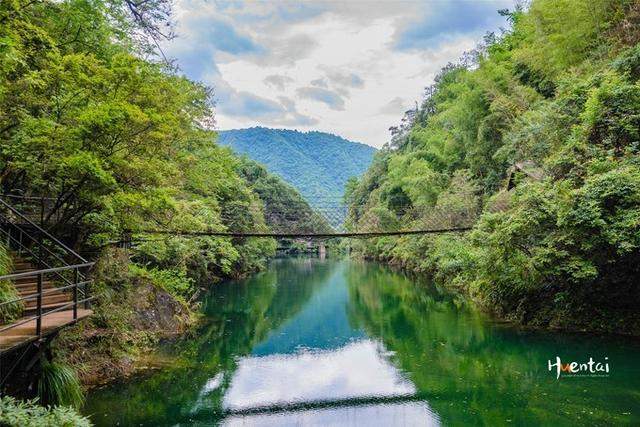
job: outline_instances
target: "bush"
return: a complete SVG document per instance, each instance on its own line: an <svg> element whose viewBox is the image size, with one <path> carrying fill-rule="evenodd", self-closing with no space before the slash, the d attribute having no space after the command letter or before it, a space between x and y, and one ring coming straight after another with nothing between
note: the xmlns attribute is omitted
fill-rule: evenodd
<svg viewBox="0 0 640 427"><path fill-rule="evenodd" d="M187 300L193 295L195 288L193 279L187 277L186 271L182 269L156 269L158 268L146 269L131 263L130 269L132 274L135 276L147 277L152 281L154 285L183 300Z"/></svg>
<svg viewBox="0 0 640 427"><path fill-rule="evenodd" d="M36 400L26 401L20 401L8 396L4 396L0 398L0 425L10 427L87 427L93 425L88 419L80 415L74 410L70 408L61 406L53 407L45 407L38 405Z"/></svg>

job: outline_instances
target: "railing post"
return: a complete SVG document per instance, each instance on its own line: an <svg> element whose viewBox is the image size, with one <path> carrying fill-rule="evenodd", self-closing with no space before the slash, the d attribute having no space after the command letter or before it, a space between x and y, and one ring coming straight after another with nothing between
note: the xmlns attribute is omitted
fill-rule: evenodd
<svg viewBox="0 0 640 427"><path fill-rule="evenodd" d="M43 259L44 254L43 241L43 237L41 233L38 233L38 260L39 268L45 268L44 262Z"/></svg>
<svg viewBox="0 0 640 427"><path fill-rule="evenodd" d="M90 309L91 307L89 299L90 295L89 291L90 281L88 277L88 271L86 271L84 277L84 281L86 282L84 285L84 300L85 298L84 307L86 310Z"/></svg>
<svg viewBox="0 0 640 427"><path fill-rule="evenodd" d="M36 335L41 338L42 336L42 291L43 273L39 273L37 277L37 308L36 331Z"/></svg>
<svg viewBox="0 0 640 427"><path fill-rule="evenodd" d="M74 270L74 276L73 297L73 319L77 321L78 315L77 311L78 307L78 293L79 273L78 268L77 266Z"/></svg>
<svg viewBox="0 0 640 427"><path fill-rule="evenodd" d="M44 227L44 198L45 197L41 196L40 213L40 226L43 227Z"/></svg>

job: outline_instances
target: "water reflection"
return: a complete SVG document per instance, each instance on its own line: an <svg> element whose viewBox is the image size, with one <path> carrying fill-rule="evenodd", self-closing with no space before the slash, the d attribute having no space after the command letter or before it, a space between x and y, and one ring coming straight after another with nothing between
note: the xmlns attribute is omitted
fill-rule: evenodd
<svg viewBox="0 0 640 427"><path fill-rule="evenodd" d="M524 332L491 322L459 297L374 264L308 259L278 260L268 271L244 281L225 284L215 289L203 304L206 320L196 336L165 349L163 356L173 360L171 367L95 391L89 397L85 410L98 425L237 425L334 425L353 424L376 425L486 425L587 424L591 425L632 424L640 423L640 372L636 366L639 346L626 340L559 334ZM613 368L610 378L581 378L556 380L547 370L547 360L558 355L567 360L608 356Z"/></svg>
<svg viewBox="0 0 640 427"><path fill-rule="evenodd" d="M223 401L224 408L233 411L273 405L297 404L297 403L369 397L391 397L414 394L416 390L412 383L405 379L394 365L381 356L382 346L374 341L363 340L329 351L302 351L293 355L275 355L260 357L250 357L241 359Z"/></svg>

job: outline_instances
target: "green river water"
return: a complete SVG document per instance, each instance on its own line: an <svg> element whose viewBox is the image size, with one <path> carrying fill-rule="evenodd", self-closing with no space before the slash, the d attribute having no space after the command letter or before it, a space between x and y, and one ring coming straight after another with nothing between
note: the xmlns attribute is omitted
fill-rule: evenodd
<svg viewBox="0 0 640 427"><path fill-rule="evenodd" d="M167 361L165 367L92 391L83 410L98 426L231 425L319 425L355 425L378 426L409 425L524 425L640 425L640 344L631 338L523 330L493 320L473 308L465 299L430 284L376 264L344 260L276 259L266 271L245 280L216 285L203 302L204 323L194 335L162 348L156 358ZM610 364L608 374L564 373L557 380L555 368L548 370L549 359L554 364L558 356L565 362L593 360Z"/></svg>

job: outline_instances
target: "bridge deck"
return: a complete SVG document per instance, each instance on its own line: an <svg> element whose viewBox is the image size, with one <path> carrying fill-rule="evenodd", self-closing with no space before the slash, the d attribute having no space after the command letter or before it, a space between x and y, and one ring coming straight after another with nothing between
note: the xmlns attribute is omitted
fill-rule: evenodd
<svg viewBox="0 0 640 427"><path fill-rule="evenodd" d="M38 339L36 333L36 319L27 322L5 331L0 332L0 354L11 350L14 348ZM42 320L42 337L47 336L56 332L60 329L76 322L73 318L73 310L65 310L49 314L44 313ZM78 308L77 319L78 321L91 315L93 311L89 309L82 309ZM18 323L23 319L19 319L14 323Z"/></svg>

